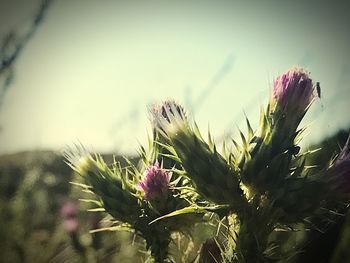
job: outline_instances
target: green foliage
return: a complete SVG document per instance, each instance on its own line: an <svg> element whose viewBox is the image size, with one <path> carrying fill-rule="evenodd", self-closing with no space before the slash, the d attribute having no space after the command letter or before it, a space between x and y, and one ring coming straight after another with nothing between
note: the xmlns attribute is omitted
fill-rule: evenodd
<svg viewBox="0 0 350 263"><path fill-rule="evenodd" d="M19 262L78 262L131 262L137 259L141 262L145 255L139 252L143 247L142 240L135 239L133 246L129 246L133 239L133 233L122 232L117 235L113 232L107 233L88 233L92 229L101 227L105 224L96 213L86 212L92 207L89 203L82 202L78 213L79 227L77 232L71 235L65 231L63 223L59 213L62 203L66 200L73 200L82 197L87 199L91 198L91 194L87 193L82 194L79 188L68 183L73 180L71 169L65 164L61 154L52 152L28 152L12 155L0 156L0 222L3 227L0 228L0 262L12 263Z"/></svg>

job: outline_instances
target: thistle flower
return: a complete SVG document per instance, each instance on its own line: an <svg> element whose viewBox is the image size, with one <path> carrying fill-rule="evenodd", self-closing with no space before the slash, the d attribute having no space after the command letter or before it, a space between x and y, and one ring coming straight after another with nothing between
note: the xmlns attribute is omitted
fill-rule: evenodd
<svg viewBox="0 0 350 263"><path fill-rule="evenodd" d="M160 167L158 162L157 162L153 165L148 166L145 172L145 176L143 180L138 184L139 188L140 188L144 191L146 200L151 200L155 198L163 196L167 194L169 188L169 184L171 177L172 173L164 170Z"/></svg>
<svg viewBox="0 0 350 263"><path fill-rule="evenodd" d="M273 95L271 97L267 112L263 111L261 112L260 126L256 134L258 138L253 137L252 146L246 150L250 152L243 161L241 165L244 171L242 176L243 182L254 186L259 192L263 192L272 188L278 188L278 184L282 182L290 173L290 163L293 157L299 153L300 148L297 144L300 139L302 129L298 131L296 131L301 121L315 97L314 92L315 88L309 74L305 69L298 67L294 67L277 77L274 83Z"/></svg>
<svg viewBox="0 0 350 263"><path fill-rule="evenodd" d="M170 117L169 119L168 112L170 112L174 116L176 111L182 119L186 119L186 115L182 106L178 104L173 100L167 100L160 104L155 104L151 107L150 111L152 115L155 114L157 115L157 118L154 118L155 121L159 120L158 119L159 114L160 115L166 120L169 122L171 122Z"/></svg>
<svg viewBox="0 0 350 263"><path fill-rule="evenodd" d="M332 165L329 169L329 173L331 174L327 175L334 181L334 186L337 191L342 194L350 194L350 144L349 146L350 137L349 137L346 142L343 148L336 159Z"/></svg>
<svg viewBox="0 0 350 263"><path fill-rule="evenodd" d="M296 67L289 70L278 77L276 79L274 82L273 96L272 100L276 102L278 106L282 111L295 110L299 113L303 113L313 101L315 97L314 90L314 86L311 79L309 77L309 73L304 68ZM297 114L294 111L293 114Z"/></svg>
<svg viewBox="0 0 350 263"><path fill-rule="evenodd" d="M68 201L62 204L60 211L60 215L63 221L63 226L66 232L70 234L74 233L77 231L79 223L77 217L78 210L76 204L72 202Z"/></svg>
<svg viewBox="0 0 350 263"><path fill-rule="evenodd" d="M168 139L165 130L163 126L167 124L171 124L175 120L170 116L173 116L183 121L187 120L186 114L182 106L177 103L173 100L167 100L163 102L158 104L153 104L149 109L150 118L153 130L153 143L151 152L151 156L146 163L153 163L157 161L162 162L163 167L170 169L171 168L176 168L180 169L180 164L176 161L167 156L172 153L160 144L168 144ZM177 179L178 177L175 173L173 179Z"/></svg>
<svg viewBox="0 0 350 263"><path fill-rule="evenodd" d="M75 144L74 147L68 147L64 153L64 156L67 161L66 162L74 171L81 175L83 175L88 172L88 170L92 168L94 165L94 161L89 151L81 145Z"/></svg>
<svg viewBox="0 0 350 263"><path fill-rule="evenodd" d="M186 125L187 121L187 118L185 113L183 107L172 100L169 100L154 106L150 109L150 113L152 118L155 129L164 137L168 137L168 133L176 132L180 128Z"/></svg>
<svg viewBox="0 0 350 263"><path fill-rule="evenodd" d="M239 181L237 171L232 167L227 162L216 150L214 144L210 145L203 140L197 127L193 130L185 116L181 107L174 102L168 102L164 108L164 112L156 111L151 112L157 123L157 128L163 137L167 139L172 148L172 153L175 159L179 161L199 194L208 200L221 205L231 205L233 210L237 209L243 205L242 192L239 186ZM162 115L165 111L166 117Z"/></svg>

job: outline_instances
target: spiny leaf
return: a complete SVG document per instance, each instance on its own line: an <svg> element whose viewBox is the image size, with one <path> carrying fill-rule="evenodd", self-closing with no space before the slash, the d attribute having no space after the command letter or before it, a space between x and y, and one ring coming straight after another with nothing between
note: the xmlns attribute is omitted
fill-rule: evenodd
<svg viewBox="0 0 350 263"><path fill-rule="evenodd" d="M105 212L105 209L101 207L99 208L95 208L89 209L86 211L93 212Z"/></svg>
<svg viewBox="0 0 350 263"><path fill-rule="evenodd" d="M180 158L171 154L162 153L159 155L166 157L175 161L179 163L182 163Z"/></svg>
<svg viewBox="0 0 350 263"><path fill-rule="evenodd" d="M210 133L210 129L208 124L208 144L210 149L212 150L214 146L214 143L212 137Z"/></svg>
<svg viewBox="0 0 350 263"><path fill-rule="evenodd" d="M81 183L73 182L69 182L70 184L84 188L91 189L92 187L88 185Z"/></svg>
<svg viewBox="0 0 350 263"><path fill-rule="evenodd" d="M244 135L240 129L239 130L243 145L243 147L246 149L248 145L247 142L247 141Z"/></svg>
<svg viewBox="0 0 350 263"><path fill-rule="evenodd" d="M173 146L162 143L158 141L155 141L155 145L156 144L164 148L168 151L174 155L177 155L175 149L174 150Z"/></svg>
<svg viewBox="0 0 350 263"><path fill-rule="evenodd" d="M238 152L242 151L241 150L241 149L238 143L232 138L231 140L235 147Z"/></svg>
<svg viewBox="0 0 350 263"><path fill-rule="evenodd" d="M96 194L92 191L87 189L83 189L82 192L95 195Z"/></svg>
<svg viewBox="0 0 350 263"><path fill-rule="evenodd" d="M216 210L229 207L229 205L217 205L202 207L197 205L193 205L193 206L186 207L182 209L177 210L166 215L160 217L156 219L149 223L149 224L153 224L155 222L165 218L173 217L179 215L191 213L200 213L215 212Z"/></svg>
<svg viewBox="0 0 350 263"><path fill-rule="evenodd" d="M299 156L304 156L315 153L321 150L323 148L317 148L317 149L305 151L305 152L299 154Z"/></svg>
<svg viewBox="0 0 350 263"><path fill-rule="evenodd" d="M98 206L102 206L102 203L100 201L92 199L79 199L79 201L88 203L92 203L98 205Z"/></svg>
<svg viewBox="0 0 350 263"><path fill-rule="evenodd" d="M197 124L198 123L194 122L194 134L203 141L205 140L203 139Z"/></svg>
<svg viewBox="0 0 350 263"><path fill-rule="evenodd" d="M228 158L226 147L226 143L225 140L223 140L222 145L222 153L225 159L229 159Z"/></svg>
<svg viewBox="0 0 350 263"><path fill-rule="evenodd" d="M254 132L250 124L249 120L246 115L245 113L244 113L246 120L247 127L248 131L248 140L249 140L254 136Z"/></svg>
<svg viewBox="0 0 350 263"><path fill-rule="evenodd" d="M191 207L186 207L182 209L180 209L170 213L163 216L159 217L156 219L150 222L149 225L150 225L158 221L163 219L180 215L192 213L205 213L207 210L205 208L197 206L189 206Z"/></svg>
<svg viewBox="0 0 350 263"><path fill-rule="evenodd" d="M91 230L90 229L89 233L94 233L106 231L112 231L110 232L120 231L124 231L133 232L132 228L130 226L126 225L117 225L119 226L115 226L102 228Z"/></svg>

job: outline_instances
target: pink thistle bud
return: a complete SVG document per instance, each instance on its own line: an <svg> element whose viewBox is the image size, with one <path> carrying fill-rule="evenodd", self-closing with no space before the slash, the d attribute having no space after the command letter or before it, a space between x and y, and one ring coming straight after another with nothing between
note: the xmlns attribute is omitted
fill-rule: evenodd
<svg viewBox="0 0 350 263"><path fill-rule="evenodd" d="M63 226L67 233L73 233L77 231L79 224L77 216L78 212L78 210L76 204L72 202L68 201L62 204L60 211L60 215L63 221Z"/></svg>
<svg viewBox="0 0 350 263"><path fill-rule="evenodd" d="M76 217L77 215L77 208L76 204L70 201L68 201L62 204L60 211L60 214L62 218Z"/></svg>
<svg viewBox="0 0 350 263"><path fill-rule="evenodd" d="M151 200L157 197L164 196L167 192L169 188L169 185L172 173L164 170L160 167L158 162L157 162L153 165L148 166L145 172L145 176L143 180L138 184L139 188L140 188L144 191L146 200Z"/></svg>
<svg viewBox="0 0 350 263"><path fill-rule="evenodd" d="M282 111L287 111L291 110L295 115L295 113L300 114L304 113L311 104L315 97L314 90L314 86L311 79L309 77L309 73L304 68L296 67L289 70L278 77L276 79L274 82L274 87L272 101L275 102Z"/></svg>

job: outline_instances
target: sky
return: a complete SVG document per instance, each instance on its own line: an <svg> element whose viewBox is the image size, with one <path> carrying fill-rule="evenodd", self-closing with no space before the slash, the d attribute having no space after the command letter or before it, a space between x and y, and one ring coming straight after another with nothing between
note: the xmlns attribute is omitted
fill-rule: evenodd
<svg viewBox="0 0 350 263"><path fill-rule="evenodd" d="M144 144L150 129L147 108L150 104L172 98L185 106L205 135L208 127L218 142L226 135L236 136L237 126L244 130L244 112L250 118L253 127L257 127L260 107L267 104L274 78L296 64L310 69L312 80L321 82L322 96L311 108L303 124L309 126L304 144L308 146L341 128L350 127L349 107L350 89L350 32L347 27L350 23L350 1L199 1L191 0L163 1L159 0L127 1L57 0L52 3L43 22L16 62L14 80L6 93L0 109L0 154L12 153L29 150L60 150L78 141L99 152L134 153L140 143ZM37 10L40 1L0 0L0 35L1 39L10 30L24 30Z"/></svg>

